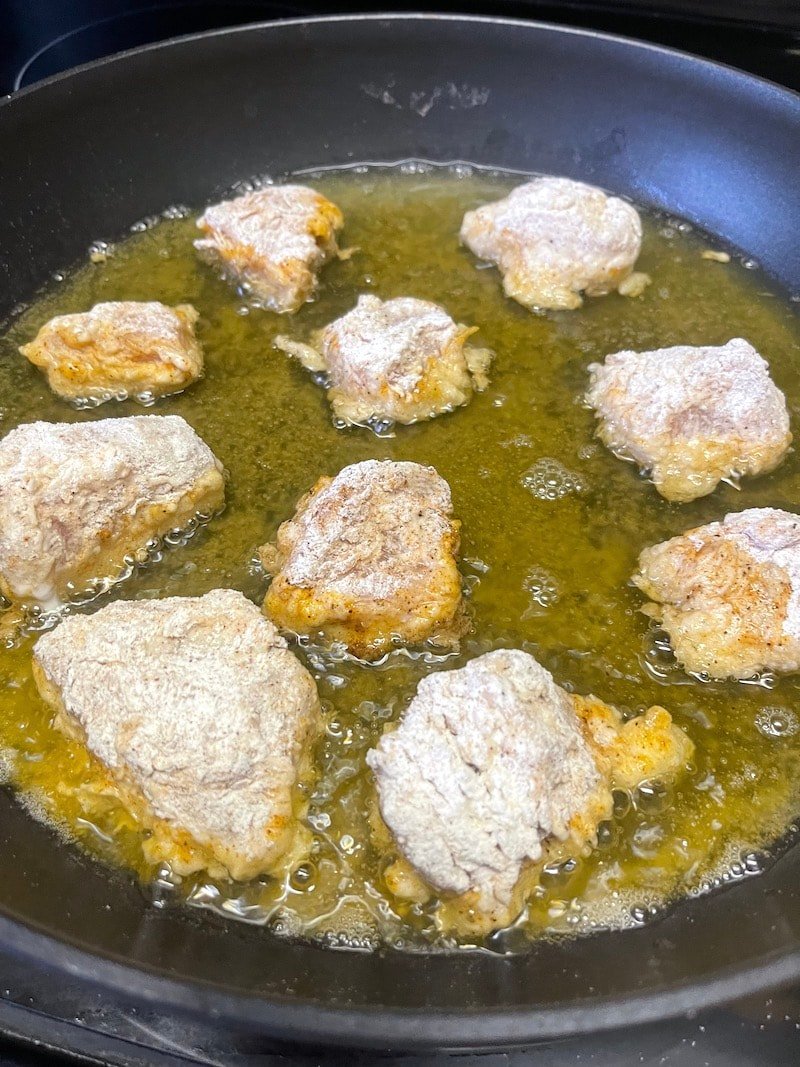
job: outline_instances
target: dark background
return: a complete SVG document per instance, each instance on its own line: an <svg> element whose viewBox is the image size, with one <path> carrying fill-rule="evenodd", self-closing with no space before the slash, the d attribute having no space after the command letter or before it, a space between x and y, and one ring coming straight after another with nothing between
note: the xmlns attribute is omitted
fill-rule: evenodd
<svg viewBox="0 0 800 1067"><path fill-rule="evenodd" d="M310 0L231 0L225 3L189 0L0 0L0 89L6 92L67 68L118 51L177 35L265 19L359 11L418 10L500 15L536 19L594 28L662 43L719 59L800 89L800 5L798 0L568 0L558 3L529 0L459 0L453 3L424 2L398 3L391 0L339 3Z"/></svg>

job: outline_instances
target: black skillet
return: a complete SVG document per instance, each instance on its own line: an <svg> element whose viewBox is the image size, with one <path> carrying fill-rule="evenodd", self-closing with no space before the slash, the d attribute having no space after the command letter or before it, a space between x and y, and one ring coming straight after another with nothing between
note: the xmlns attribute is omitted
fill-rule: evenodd
<svg viewBox="0 0 800 1067"><path fill-rule="evenodd" d="M242 177L314 166L403 159L456 160L578 177L696 222L754 258L791 294L800 292L800 97L752 77L672 51L588 32L487 19L393 16L297 21L216 32L141 49L58 77L0 104L0 316L28 297L55 272L83 256L92 239L122 236L130 223L178 201L200 208ZM177 909L156 910L129 878L86 859L24 813L9 791L0 791L0 944L110 989L289 1039L397 1048L487 1046L630 1024L696 1009L800 978L800 848L788 847L766 873L701 899L682 902L662 919L638 929L534 946L528 954L512 958L475 954L442 956L339 952L275 940L262 929Z"/></svg>

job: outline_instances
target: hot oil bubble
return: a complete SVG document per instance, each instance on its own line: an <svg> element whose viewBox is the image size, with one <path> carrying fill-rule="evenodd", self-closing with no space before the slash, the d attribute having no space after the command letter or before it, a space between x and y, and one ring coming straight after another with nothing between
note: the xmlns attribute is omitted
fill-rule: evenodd
<svg viewBox="0 0 800 1067"><path fill-rule="evenodd" d="M91 262L97 264L104 263L113 253L113 246L105 241L98 240L93 242L89 247L88 251L88 255Z"/></svg>
<svg viewBox="0 0 800 1067"><path fill-rule="evenodd" d="M639 657L639 662L650 677L657 681L673 683L679 670L669 638L664 630L650 630L645 634L643 650Z"/></svg>
<svg viewBox="0 0 800 1067"><path fill-rule="evenodd" d="M548 888L557 885L562 885L567 882L572 875L578 868L579 862L576 858L570 858L562 862L556 862L552 861L546 864L542 869L540 876L540 881L543 886Z"/></svg>
<svg viewBox="0 0 800 1067"><path fill-rule="evenodd" d="M378 438L393 438L395 435L395 424L394 420L387 418L376 418L370 420L367 425Z"/></svg>
<svg viewBox="0 0 800 1067"><path fill-rule="evenodd" d="M132 224L129 228L130 232L135 234L145 232L154 228L158 225L161 220L160 215L149 215Z"/></svg>
<svg viewBox="0 0 800 1067"><path fill-rule="evenodd" d="M528 434L520 433L508 439L500 442L501 447L506 448L530 448L534 447L534 439Z"/></svg>
<svg viewBox="0 0 800 1067"><path fill-rule="evenodd" d="M295 869L292 873L289 880L291 888L298 892L308 892L314 889L316 881L316 869L313 863L309 862L305 862Z"/></svg>
<svg viewBox="0 0 800 1067"><path fill-rule="evenodd" d="M357 851L359 847L351 834L345 834L340 837L339 844L341 849L345 854L350 855Z"/></svg>
<svg viewBox="0 0 800 1067"><path fill-rule="evenodd" d="M615 843L617 836L617 829L611 821L606 820L600 823L597 828L596 835L596 841L598 849L605 849L609 848Z"/></svg>
<svg viewBox="0 0 800 1067"><path fill-rule="evenodd" d="M162 218L166 220L176 220L186 218L190 216L192 212L188 206L181 204L167 206L161 213Z"/></svg>
<svg viewBox="0 0 800 1067"><path fill-rule="evenodd" d="M270 932L276 936L286 938L296 938L302 933L302 924L299 918L287 909L283 909L276 914L272 919L269 926Z"/></svg>
<svg viewBox="0 0 800 1067"><path fill-rule="evenodd" d="M328 829L331 825L331 816L325 812L317 812L319 813L309 814L307 818L308 823L318 832L322 832Z"/></svg>
<svg viewBox="0 0 800 1067"><path fill-rule="evenodd" d="M560 461L548 456L540 459L529 468L522 477L522 484L536 499L547 501L554 501L571 494L577 494L583 491L585 487L583 480L579 475L565 467Z"/></svg>
<svg viewBox="0 0 800 1067"><path fill-rule="evenodd" d="M402 174L409 175L428 174L433 168L431 164L423 161L415 160L409 160L400 164L399 169Z"/></svg>
<svg viewBox="0 0 800 1067"><path fill-rule="evenodd" d="M656 781L644 781L638 786L635 796L635 803L638 810L649 813L662 811L667 806L669 795L668 790L663 783Z"/></svg>
<svg viewBox="0 0 800 1067"><path fill-rule="evenodd" d="M798 729L798 719L795 713L788 708L776 706L769 706L760 710L755 720L755 724L760 733L767 737L787 737L796 734Z"/></svg>
<svg viewBox="0 0 800 1067"><path fill-rule="evenodd" d="M328 686L336 690L343 688L348 684L348 680L345 676L329 673L323 674L322 681Z"/></svg>
<svg viewBox="0 0 800 1067"><path fill-rule="evenodd" d="M534 567L528 573L523 582L523 587L529 598L529 606L522 617L529 617L542 614L559 600L559 590L555 578L542 567Z"/></svg>
<svg viewBox="0 0 800 1067"><path fill-rule="evenodd" d="M658 916L659 912L658 908L652 905L648 905L636 904L630 910L630 917L635 925L642 925Z"/></svg>
<svg viewBox="0 0 800 1067"><path fill-rule="evenodd" d="M763 873L765 866L765 858L755 852L747 852L742 855L742 863L746 874L754 875Z"/></svg>
<svg viewBox="0 0 800 1067"><path fill-rule="evenodd" d="M612 794L613 802L613 813L616 819L623 819L630 811L632 804L631 796L627 790L615 789Z"/></svg>
<svg viewBox="0 0 800 1067"><path fill-rule="evenodd" d="M164 864L158 870L154 879L148 884L142 886L142 890L156 908L164 908L174 898L182 880L178 875L174 873L168 864Z"/></svg>
<svg viewBox="0 0 800 1067"><path fill-rule="evenodd" d="M642 824L637 827L630 842L631 853L639 859L655 860L664 841L665 832L662 826L656 822L652 824Z"/></svg>
<svg viewBox="0 0 800 1067"><path fill-rule="evenodd" d="M373 701L365 700L358 704L354 710L354 714L366 722L372 722L378 720L386 720L391 718L392 712L391 704L386 705L377 703Z"/></svg>

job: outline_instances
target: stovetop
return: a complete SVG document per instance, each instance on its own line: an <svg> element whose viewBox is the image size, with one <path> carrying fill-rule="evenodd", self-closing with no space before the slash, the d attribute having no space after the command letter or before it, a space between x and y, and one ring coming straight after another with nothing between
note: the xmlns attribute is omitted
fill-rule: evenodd
<svg viewBox="0 0 800 1067"><path fill-rule="evenodd" d="M179 1017L104 995L89 985L0 953L0 1067L17 1067L81 1062L136 1067L164 1067L188 1063L234 1067L301 1067L342 1063L358 1067L378 1061L386 1067L439 1067L447 1062L459 1067L559 1067L570 1063L595 1067L715 1067L796 1066L800 1061L800 988L750 998L720 1009L706 1010L700 1003L693 1017L589 1037L544 1043L525 1050L454 1057L359 1054L280 1046L200 1020ZM171 36L264 19L355 10L448 9L448 4L355 3L340 5L234 0L224 3L183 0L70 0L0 0L0 92L9 92L80 63ZM727 62L800 91L800 11L782 0L755 4L709 0L702 6L680 0L566 0L562 3L487 2L453 4L450 10L534 18L609 31L676 47ZM744 15L758 16L759 26L744 21ZM700 10L715 17L696 18Z"/></svg>

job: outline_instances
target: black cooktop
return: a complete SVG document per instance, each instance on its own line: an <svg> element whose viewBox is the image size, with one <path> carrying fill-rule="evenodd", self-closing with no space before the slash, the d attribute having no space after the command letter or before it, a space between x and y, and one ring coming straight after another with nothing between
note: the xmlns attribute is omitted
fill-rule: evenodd
<svg viewBox="0 0 800 1067"><path fill-rule="evenodd" d="M84 983L0 953L0 1067L78 1063L122 1065L129 1067L189 1064L272 1067L346 1063L354 1067L379 1062L387 1067L441 1067L446 1061L461 1067L556 1067L574 1063L590 1067L745 1067L800 1064L800 989L782 990L709 1011L700 1002L693 1017L585 1038L549 1042L524 1050L477 1055L401 1057L387 1052L358 1054L272 1045L261 1037L237 1033L207 1020L186 1019L106 996ZM168 37L257 20L356 10L436 9L534 18L599 29L658 42L727 62L800 91L800 8L791 0L768 3L680 0L600 0L596 3L568 0L559 5L522 0L515 2L440 4L375 4L273 3L262 0L231 0L227 3L121 0L0 0L0 92L10 92L77 64Z"/></svg>

